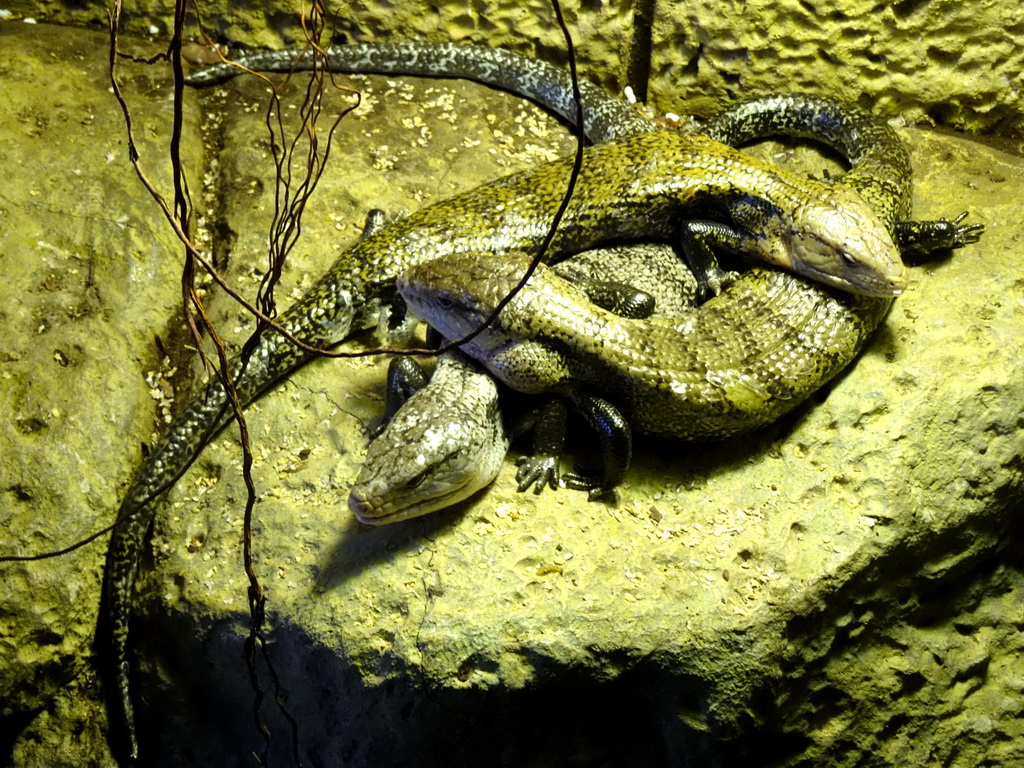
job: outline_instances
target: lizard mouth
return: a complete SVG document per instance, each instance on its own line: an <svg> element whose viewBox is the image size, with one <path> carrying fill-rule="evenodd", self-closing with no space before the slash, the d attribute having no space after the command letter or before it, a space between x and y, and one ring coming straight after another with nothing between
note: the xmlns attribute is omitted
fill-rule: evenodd
<svg viewBox="0 0 1024 768"><path fill-rule="evenodd" d="M375 504L367 495L355 489L350 493L348 503L350 510L360 523L373 526L379 526L426 515L449 507L463 500L473 494L475 490L466 491L460 487L450 489L445 493L424 498L393 511L386 511L387 507Z"/></svg>
<svg viewBox="0 0 1024 768"><path fill-rule="evenodd" d="M897 274L882 274L866 271L848 276L837 276L836 274L818 269L806 263L794 262L794 271L813 281L848 293L885 298L894 298L900 295L906 287L906 272L904 268Z"/></svg>

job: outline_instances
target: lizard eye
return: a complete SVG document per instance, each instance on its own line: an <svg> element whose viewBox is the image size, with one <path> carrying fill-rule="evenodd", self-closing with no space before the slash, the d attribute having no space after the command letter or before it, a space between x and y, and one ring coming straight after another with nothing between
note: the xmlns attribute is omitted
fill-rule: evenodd
<svg viewBox="0 0 1024 768"><path fill-rule="evenodd" d="M421 485L427 477L429 471L425 471L411 478L406 484L406 489L414 489Z"/></svg>
<svg viewBox="0 0 1024 768"><path fill-rule="evenodd" d="M444 296L439 296L437 299L437 303L441 309L445 310L449 310L454 306L454 302L451 298Z"/></svg>

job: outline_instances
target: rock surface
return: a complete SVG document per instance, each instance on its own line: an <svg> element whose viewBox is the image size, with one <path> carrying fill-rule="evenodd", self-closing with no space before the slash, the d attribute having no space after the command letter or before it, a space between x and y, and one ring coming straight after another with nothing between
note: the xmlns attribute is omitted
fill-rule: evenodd
<svg viewBox="0 0 1024 768"><path fill-rule="evenodd" d="M105 34L0 23L0 168L4 179L0 194L0 328L0 444L0 518L4 532L0 555L34 555L66 547L109 525L118 497L140 458L140 443L148 441L154 426L152 391L144 375L160 365L154 338L166 336L181 295L176 284L181 250L154 203L147 197L128 162L123 114L110 94ZM0 762L5 762L13 734L74 678L89 678L88 659L95 626L106 536L97 542L53 560L0 564L0 735ZM137 73L125 77L125 96L149 101L134 117L137 145L147 171L166 192L169 99L154 97L156 81ZM202 144L190 141L183 152L191 174L202 177ZM196 137L194 108L188 112L185 129Z"/></svg>
<svg viewBox="0 0 1024 768"><path fill-rule="evenodd" d="M912 121L980 132L1024 133L1021 88L1007 85L1021 80L1024 6L1009 6L996 0L905 2L874 4L842 0L827 5L796 0L761 0L723 5L715 0L669 0L659 2L654 22L651 61L653 106L686 114L712 114L721 102L776 89L781 82L796 90L842 96L886 117L900 116Z"/></svg>
<svg viewBox="0 0 1024 768"><path fill-rule="evenodd" d="M390 528L363 529L348 519L343 500L360 455L360 426L372 417L365 369L336 362L313 364L260 404L252 422L267 454L256 481L263 490L256 535L261 577L270 589L271 654L311 762L330 763L339 754L366 766L414 761L426 750L465 763L556 764L567 743L585 763L604 755L614 765L680 764L682 754L702 754L701 765L745 753L750 735L761 734L780 763L801 743L801 761L819 753L855 764L883 741L891 751L932 731L935 712L924 707L973 684L997 690L1005 713L1021 702L1013 682L987 682L988 641L957 630L959 617L907 649L900 646L918 631L900 615L932 592L956 589L972 570L988 571L1020 504L1023 286L1015 271L1015 189L1024 171L1018 158L953 137L908 130L920 179L918 216L953 214L964 208L990 228L983 243L919 270L882 331L853 369L817 402L762 435L716 446L648 445L614 506L587 503L569 491L538 498L514 494L509 466L488 493L452 512ZM255 742L241 648L247 618L239 550L238 447L229 436L218 441L172 495L172 515L161 519L142 603L150 713L187 712L149 724L167 766L185 760L229 765L236 741ZM987 738L975 726L988 715L986 698L962 696L961 706L945 705L952 722L932 744L936 755L954 756L1008 738L1007 755L1023 755L1019 721L993 723ZM871 720L860 710L858 678L871 671L884 691L928 692ZM283 720L265 705L278 739L288 739ZM1012 655L1020 653L1012 632L1000 627ZM1016 572L1003 570L995 584L1013 583Z"/></svg>
<svg viewBox="0 0 1024 768"><path fill-rule="evenodd" d="M659 110L708 117L721 105L751 94L775 91L782 82L792 89L847 98L886 116L969 131L1024 136L1024 5L1000 0L902 0L892 3L867 3L850 0L816 3L805 0L658 0L639 0L629 3L562 3L564 16L573 34L579 60L592 79L619 93L627 84ZM358 0L334 8L333 28L344 42L367 42L393 39L472 42L502 46L564 64L565 43L548 0L507 3L467 3L463 1L405 0L401 3ZM202 20L214 41L259 48L276 48L303 42L304 33L292 0L270 0L242 8L229 0L210 0L202 5ZM25 16L57 23L105 26L109 4L96 0L68 3L40 3L35 0L12 0L5 5L12 18ZM168 4L153 0L140 0L124 7L124 26L137 34L168 34L173 25Z"/></svg>
<svg viewBox="0 0 1024 768"><path fill-rule="evenodd" d="M1017 155L950 135L906 129L918 175L917 216L935 217L965 210L989 228L981 243L913 273L911 285L858 363L817 400L755 437L709 446L646 444L615 504L589 504L577 492L515 495L510 464L487 493L448 512L377 530L356 525L344 503L365 444L362 428L379 413L383 362L320 360L298 372L249 411L259 493L254 534L258 576L268 592L268 653L299 731L304 764L421 765L442 754L446 764L715 765L754 755L762 765L868 764L878 757L913 765L1011 764L1024 758L1018 617L1024 600L1019 550L1023 440L1024 283L1018 266L1024 165ZM92 73L5 120L23 162L4 164L11 182L4 193L4 375L17 418L3 434L5 554L51 550L109 522L151 427L143 374L160 361L150 336L175 327L177 247L123 160L122 133L103 81L104 40L58 30L3 30L4 86L58 76L39 67L52 51L87 50ZM169 494L140 583L137 620L141 725L154 765L247 765L260 748L243 652L249 614L239 548L243 488L235 429L224 432ZM572 147L565 135L518 101L460 83L368 78L359 81L371 109L341 122L330 171L312 205L278 295L282 304L309 283L356 234L367 209L409 210ZM27 727L11 748L16 766L107 763L87 660L98 595L101 545L55 561L0 567L6 585L0 634L7 723ZM249 81L210 92L201 112L218 161L206 190L219 261L235 285L253 294L274 199L258 86ZM84 156L101 176L33 204L32 185L69 135L83 137L81 148L48 173L71 178ZM290 728L275 707L271 681L259 662L275 762L288 762ZM75 258L49 265L40 249L58 233L67 252L97 253L95 278L73 283ZM61 134L31 135L51 116L102 113L113 116L93 134L69 118ZM243 312L214 295L213 314L232 343L244 340ZM161 126L168 106L154 76L136 117ZM80 344L83 370L72 385L46 373L74 348ZM144 261L144 280L119 275L127 252ZM103 188L102 205L78 214L69 205ZM67 311L95 295L94 309L81 320ZM46 226L49 240L5 225ZM122 239L137 229L146 233L143 248ZM51 273L63 292L41 290Z"/></svg>

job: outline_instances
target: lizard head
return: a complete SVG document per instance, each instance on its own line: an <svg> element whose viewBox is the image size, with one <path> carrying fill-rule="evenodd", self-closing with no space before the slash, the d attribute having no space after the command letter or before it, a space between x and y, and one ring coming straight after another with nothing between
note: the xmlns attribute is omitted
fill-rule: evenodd
<svg viewBox="0 0 1024 768"><path fill-rule="evenodd" d="M446 386L435 372L435 380L413 395L398 411L383 433L370 444L365 460L349 496L348 505L359 521L370 525L380 525L421 516L446 508L469 497L493 481L508 450L508 442L498 410L497 391L492 379L484 376L480 381L490 385L490 397L451 397L451 392L437 393L434 386Z"/></svg>
<svg viewBox="0 0 1024 768"><path fill-rule="evenodd" d="M831 186L824 198L801 206L789 217L778 222L779 227L766 258L772 264L794 272L816 282L848 292L876 296L891 297L899 295L906 286L906 270L899 253L886 227L870 207L853 191L841 186Z"/></svg>
<svg viewBox="0 0 1024 768"><path fill-rule="evenodd" d="M516 287L531 261L525 254L514 253L499 257L470 253L457 253L411 266L397 279L396 284L411 311L429 324L449 340L459 339L479 328L502 299ZM470 341L460 348L470 356L483 361L510 343L511 334L498 322L492 322ZM502 313L503 322L509 313Z"/></svg>

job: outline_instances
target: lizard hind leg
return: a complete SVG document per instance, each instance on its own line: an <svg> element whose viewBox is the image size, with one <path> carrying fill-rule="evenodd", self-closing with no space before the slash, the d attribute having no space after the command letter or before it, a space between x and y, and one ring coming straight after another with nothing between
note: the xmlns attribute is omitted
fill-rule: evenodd
<svg viewBox="0 0 1024 768"><path fill-rule="evenodd" d="M619 410L606 400L586 393L574 392L568 397L574 409L584 420L597 437L601 454L601 467L597 473L576 470L562 476L566 487L587 491L589 500L596 500L612 491L621 483L630 464L632 453L632 431L628 423Z"/></svg>

